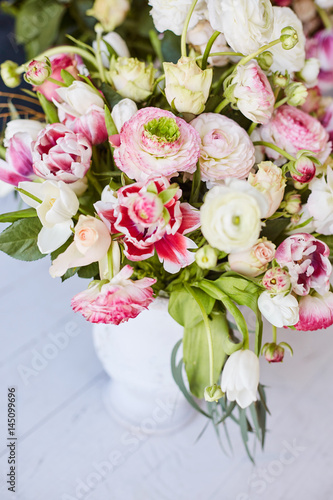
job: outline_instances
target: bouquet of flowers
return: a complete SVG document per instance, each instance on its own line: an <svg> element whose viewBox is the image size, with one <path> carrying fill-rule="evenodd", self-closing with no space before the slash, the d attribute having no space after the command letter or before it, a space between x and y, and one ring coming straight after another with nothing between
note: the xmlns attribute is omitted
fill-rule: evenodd
<svg viewBox="0 0 333 500"><path fill-rule="evenodd" d="M333 33L330 16L331 0L310 1L312 16L302 11L302 2L276 1L274 7L269 0L148 0L154 25L144 36L137 25L138 39L146 38L132 58L127 47L126 17L143 3L124 0L97 0L89 13L97 18L92 46L70 35L71 45L54 46L20 67L11 60L1 64L1 76L8 87L19 86L22 74L33 89L25 91L31 99L38 99L46 119L13 119L7 123L0 160L0 180L13 185L29 208L1 215L0 221L11 224L0 234L0 249L12 257L28 261L51 255L50 275L64 280L76 275L93 281L72 299L72 308L93 323L119 324L138 316L159 295L169 298L169 313L184 329L182 362L175 363L180 341L172 352L172 369L175 380L190 403L218 427L228 416L239 423L246 449L249 431L255 433L264 444L267 408L264 388L259 383L259 355L264 355L268 362L281 362L290 344L277 341L277 327L309 332L333 325L333 294L330 290L330 250L333 246L333 162L332 158L333 100L323 96L333 82ZM272 326L272 339L263 345L263 316ZM251 331L244 316L249 310L256 322ZM197 403L197 397L208 402L205 410ZM184 382L183 365L188 379Z"/></svg>

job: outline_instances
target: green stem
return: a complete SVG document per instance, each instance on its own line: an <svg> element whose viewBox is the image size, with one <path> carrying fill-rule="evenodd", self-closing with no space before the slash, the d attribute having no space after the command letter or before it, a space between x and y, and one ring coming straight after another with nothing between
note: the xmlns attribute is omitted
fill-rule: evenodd
<svg viewBox="0 0 333 500"><path fill-rule="evenodd" d="M244 55L242 53L238 52L234 52L228 51L230 52L213 52L208 54L208 57L223 56L237 56L244 57ZM196 57L196 60L200 60L203 59L204 55L199 55L201 56Z"/></svg>
<svg viewBox="0 0 333 500"><path fill-rule="evenodd" d="M249 128L248 131L248 135L250 136L251 134L255 129L257 127L258 123L253 122Z"/></svg>
<svg viewBox="0 0 333 500"><path fill-rule="evenodd" d="M266 147L274 150L289 160L295 162L296 160L296 158L295 158L277 146L271 143L264 141L256 141L252 144L254 144L254 146L264 146Z"/></svg>
<svg viewBox="0 0 333 500"><path fill-rule="evenodd" d="M278 39L273 41L262 47L257 51L245 57L240 61L239 61L238 65L244 65L252 59L253 59L270 48L279 43L281 43L280 38Z"/></svg>
<svg viewBox="0 0 333 500"><path fill-rule="evenodd" d="M103 65L101 53L101 45L102 31L98 29L96 31L97 51L95 52L97 64L99 69L99 74L102 82L106 81L105 73L105 69Z"/></svg>
<svg viewBox="0 0 333 500"><path fill-rule="evenodd" d="M277 330L276 326L272 325L272 337L273 343L277 344L276 343L277 339Z"/></svg>
<svg viewBox="0 0 333 500"><path fill-rule="evenodd" d="M181 37L181 53L182 57L186 57L187 56L186 47L186 37L189 24L192 15L198 0L193 0L192 4L186 18L183 29Z"/></svg>
<svg viewBox="0 0 333 500"><path fill-rule="evenodd" d="M285 97L275 103L274 108L276 109L284 104L288 101L288 97Z"/></svg>
<svg viewBox="0 0 333 500"><path fill-rule="evenodd" d="M185 283L184 286L188 293L190 293L197 303L201 311L201 312L205 326L206 333L208 346L209 356L209 362L210 368L209 372L210 376L210 386L214 385L214 365L213 348L213 344L212 335L209 323L209 319L205 310L201 302L198 298L192 287Z"/></svg>
<svg viewBox="0 0 333 500"><path fill-rule="evenodd" d="M113 264L112 251L113 244L112 242L107 253L107 259L108 273L108 277L110 281L111 281L114 276Z"/></svg>
<svg viewBox="0 0 333 500"><path fill-rule="evenodd" d="M0 146L0 158L1 158L5 160L6 158L6 148L4 146Z"/></svg>
<svg viewBox="0 0 333 500"><path fill-rule="evenodd" d="M19 192L24 195L28 196L29 197L35 201L41 204L42 202L42 200L35 196L25 190L21 188L15 187L15 190Z"/></svg>
<svg viewBox="0 0 333 500"><path fill-rule="evenodd" d="M331 29L332 27L332 23L329 16L326 11L315 3L315 6L318 13L322 21L325 28L327 29Z"/></svg>
<svg viewBox="0 0 333 500"><path fill-rule="evenodd" d="M54 55L65 53L71 53L80 55L84 59L88 61L99 71L99 68L95 57L84 49L77 47L63 45L65 46L60 46L49 49L44 52L35 58L39 61L45 57L50 57ZM33 60L31 60L23 64L17 68L16 73L21 74L25 72L27 65Z"/></svg>
<svg viewBox="0 0 333 500"><path fill-rule="evenodd" d="M153 87L152 94L154 93L159 83L165 79L165 75L160 76L157 80L156 78L156 80Z"/></svg>
<svg viewBox="0 0 333 500"><path fill-rule="evenodd" d="M202 64L201 69L204 70L206 69L207 63L207 62L212 46L217 38L220 34L220 32L219 31L215 31L208 41L204 53L202 57Z"/></svg>
<svg viewBox="0 0 333 500"><path fill-rule="evenodd" d="M226 98L215 108L214 112L217 113L219 113L228 105L230 101Z"/></svg>

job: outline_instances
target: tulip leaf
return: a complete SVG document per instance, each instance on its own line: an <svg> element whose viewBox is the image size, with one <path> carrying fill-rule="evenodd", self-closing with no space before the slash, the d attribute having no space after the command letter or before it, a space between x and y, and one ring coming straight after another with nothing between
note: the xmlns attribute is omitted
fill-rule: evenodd
<svg viewBox="0 0 333 500"><path fill-rule="evenodd" d="M75 80L75 79L67 70L63 69L61 71L61 77L64 82L68 88Z"/></svg>
<svg viewBox="0 0 333 500"><path fill-rule="evenodd" d="M55 105L51 102L47 100L45 96L39 92L37 92L37 96L39 100L41 106L45 114L48 123L58 123L59 121L57 109Z"/></svg>
<svg viewBox="0 0 333 500"><path fill-rule="evenodd" d="M101 89L108 104L111 109L122 100L123 100L123 97L113 89L110 85L106 83L102 83L101 85Z"/></svg>
<svg viewBox="0 0 333 500"><path fill-rule="evenodd" d="M198 398L203 398L205 389L209 384L209 352L206 331L204 321L200 321L195 326L184 328L183 347L184 360L186 372L190 387L191 393ZM224 314L213 314L211 320L209 317L209 322L212 336L214 363L214 382L219 379L223 364L226 358L226 354L223 347L225 335L229 332L228 324Z"/></svg>
<svg viewBox="0 0 333 500"><path fill-rule="evenodd" d="M213 283L222 291L226 294L239 305L244 305L256 311L257 307L257 301L260 290L260 288L255 284L253 282L241 277L237 276L227 276L225 274L218 279Z"/></svg>
<svg viewBox="0 0 333 500"><path fill-rule="evenodd" d="M110 136L118 134L118 131L113 120L111 113L107 105L106 104L104 109L105 113L105 122L108 134Z"/></svg>
<svg viewBox="0 0 333 500"><path fill-rule="evenodd" d="M38 235L42 227L42 225L37 217L27 218L16 221L3 231L0 235L0 250L14 258L25 261L32 261L40 259L46 256L39 251L37 244Z"/></svg>
<svg viewBox="0 0 333 500"><path fill-rule="evenodd" d="M92 264L78 268L77 275L81 278L89 279L98 277L99 275L99 267L97 262L92 263Z"/></svg>
<svg viewBox="0 0 333 500"><path fill-rule="evenodd" d="M2 214L0 214L0 222L5 223L11 223L21 219L30 218L36 217L36 210L32 208L27 209Z"/></svg>
<svg viewBox="0 0 333 500"><path fill-rule="evenodd" d="M198 323L202 321L202 316L200 308L191 294L187 292L185 288L181 288L172 292L170 296L169 305L169 313L181 326L189 328L193 327ZM210 314L216 301L202 290L195 288L196 294L204 307L208 316Z"/></svg>

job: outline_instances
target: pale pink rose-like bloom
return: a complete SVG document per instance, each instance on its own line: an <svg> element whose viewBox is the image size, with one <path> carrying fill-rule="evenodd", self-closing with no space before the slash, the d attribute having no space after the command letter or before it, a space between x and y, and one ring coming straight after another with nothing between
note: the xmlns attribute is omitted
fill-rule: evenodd
<svg viewBox="0 0 333 500"><path fill-rule="evenodd" d="M51 57L50 58L52 72L50 76L54 79L63 82L61 75L61 70L65 70L69 72L74 78L78 78L79 73L77 69L78 60L76 56L71 54L58 54ZM49 101L55 100L59 101L60 99L57 92L59 85L56 84L47 80L42 85L34 86L33 90L39 92L45 96Z"/></svg>
<svg viewBox="0 0 333 500"><path fill-rule="evenodd" d="M274 110L275 97L271 86L266 75L257 62L252 61L245 65L240 65L236 67L236 72L235 76L232 80L231 85L235 85L232 95L236 98L237 106L241 113L254 123L266 124L271 117Z"/></svg>
<svg viewBox="0 0 333 500"><path fill-rule="evenodd" d="M259 129L260 136L263 141L270 142L278 146L291 155L296 156L297 152L303 149L311 151L323 164L333 149L327 132L318 120L298 108L288 105L283 105L277 109L268 123ZM279 154L272 149L266 148L266 152L268 156L275 159L279 158Z"/></svg>
<svg viewBox="0 0 333 500"><path fill-rule="evenodd" d="M126 265L111 281L102 285L98 283L84 291L74 296L71 303L74 311L79 312L83 315L85 319L93 323L101 323L118 325L131 319L137 317L139 313L148 308L153 299L153 290L151 286L156 283L156 279L146 278L134 281L130 280L133 270L132 266Z"/></svg>
<svg viewBox="0 0 333 500"><path fill-rule="evenodd" d="M299 304L299 319L298 323L294 325L296 330L305 331L313 331L327 328L333 324L333 293L328 292L323 295L315 294L306 296L301 298Z"/></svg>
<svg viewBox="0 0 333 500"><path fill-rule="evenodd" d="M152 257L156 251L158 257L167 272L174 273L194 262L196 253L190 253L189 248L197 248L193 241L184 235L200 227L200 212L187 203L180 203L181 189L171 193L168 201L163 202L160 195L171 187L169 182L164 176L153 180L149 180L144 183L135 183L117 190L117 197L107 202L96 202L95 207L98 214L108 227L111 234L123 233L124 253L129 260L140 261Z"/></svg>
<svg viewBox="0 0 333 500"><path fill-rule="evenodd" d="M168 177L176 176L178 172L194 173L200 153L200 138L198 133L189 123L168 111L151 107L140 110L124 123L119 136L114 136L109 139L116 148L114 152L114 159L117 167L132 179L139 181L144 181L151 175L157 176L162 175ZM155 135L153 131L160 132L159 124L165 121L169 118L169 127L166 136Z"/></svg>
<svg viewBox="0 0 333 500"><path fill-rule="evenodd" d="M78 222L75 228L74 240L65 251L54 260L49 271L52 277L58 277L63 276L68 269L76 267L85 266L101 260L107 253L111 243L111 237L108 229L104 223L95 217L80 215Z"/></svg>
<svg viewBox="0 0 333 500"><path fill-rule="evenodd" d="M90 163L92 152L91 145L84 135L75 133L62 124L58 123L54 123L46 126L39 134L33 148L33 167L35 174L49 180L62 180L68 183L74 182L84 177L90 167Z"/></svg>
<svg viewBox="0 0 333 500"><path fill-rule="evenodd" d="M231 254L229 254L228 259L229 264L232 270L240 274L251 277L255 277L266 271L269 263L274 259L276 246L265 238L261 238L253 247L245 251Z"/></svg>
<svg viewBox="0 0 333 500"><path fill-rule="evenodd" d="M214 113L204 113L190 122L199 134L201 139L201 145L199 161L202 181L219 181L229 178L235 178L242 179L246 178L255 162L255 149L251 140L246 131L242 128L234 121L222 115Z"/></svg>
<svg viewBox="0 0 333 500"><path fill-rule="evenodd" d="M318 86L322 92L330 92L332 88L333 74L333 29L325 29L318 32L307 41L307 57L314 57L319 59L320 63L320 70L318 78Z"/></svg>
<svg viewBox="0 0 333 500"><path fill-rule="evenodd" d="M289 291L291 287L291 283L290 276L287 271L281 268L275 268L269 269L265 274L262 281L264 287L271 293L277 293Z"/></svg>
<svg viewBox="0 0 333 500"><path fill-rule="evenodd" d="M275 258L279 265L288 269L291 279L293 291L298 295L304 296L308 294L311 288L322 294L326 293L329 289L329 279L332 269L329 259L330 251L327 245L310 234L304 233L299 233L291 236L284 240L279 246L276 251Z"/></svg>
<svg viewBox="0 0 333 500"><path fill-rule="evenodd" d="M286 181L282 173L282 169L278 167L273 163L269 161L263 161L258 166L258 170L256 174L250 173L249 175L248 182L254 187L264 194L268 202L269 207L265 217L270 217L276 212L280 205L284 195Z"/></svg>

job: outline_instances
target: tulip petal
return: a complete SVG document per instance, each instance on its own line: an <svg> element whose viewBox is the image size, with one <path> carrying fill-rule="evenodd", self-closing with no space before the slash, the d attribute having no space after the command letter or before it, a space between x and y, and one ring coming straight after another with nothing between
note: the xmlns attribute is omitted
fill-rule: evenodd
<svg viewBox="0 0 333 500"><path fill-rule="evenodd" d="M71 228L73 224L71 220L58 224L57 224L51 228L45 227L42 228L38 236L38 247L41 253L46 254L50 253L59 248L68 240L72 233Z"/></svg>

